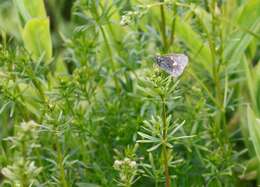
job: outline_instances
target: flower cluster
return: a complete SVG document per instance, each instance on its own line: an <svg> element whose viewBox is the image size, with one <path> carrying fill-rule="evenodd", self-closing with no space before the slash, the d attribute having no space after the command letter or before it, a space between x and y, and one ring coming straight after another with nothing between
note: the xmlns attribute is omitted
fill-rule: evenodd
<svg viewBox="0 0 260 187"><path fill-rule="evenodd" d="M33 154L35 148L39 147L38 141L39 129L40 125L33 121L26 122L22 122L17 128L17 132L14 136L5 138L5 140L11 143L10 149L14 149L15 158L10 158L10 162L0 171L5 177L5 182L12 185L17 186L31 186L34 184L39 184L37 177L41 171L43 167L37 167L35 163L34 156L34 152Z"/></svg>
<svg viewBox="0 0 260 187"><path fill-rule="evenodd" d="M11 165L9 165L1 170L1 173L7 178L9 182L15 186L22 186L20 185L26 186L30 186L33 184L39 184L36 178L40 172L41 172L42 168L36 166L34 161L27 161L22 158L21 159L16 161Z"/></svg>
<svg viewBox="0 0 260 187"><path fill-rule="evenodd" d="M130 186L136 181L135 176L136 176L138 167L136 161L134 161L128 158L124 158L124 160L117 160L115 161L113 166L115 170L117 170L119 173L119 180L116 182L118 182L120 186L126 186L126 187Z"/></svg>
<svg viewBox="0 0 260 187"><path fill-rule="evenodd" d="M120 24L124 26L127 25L128 25L134 20L140 19L144 14L146 14L150 7L149 5L145 6L140 6L136 7L136 10L134 11L130 11L126 12L126 14L122 16L120 23Z"/></svg>

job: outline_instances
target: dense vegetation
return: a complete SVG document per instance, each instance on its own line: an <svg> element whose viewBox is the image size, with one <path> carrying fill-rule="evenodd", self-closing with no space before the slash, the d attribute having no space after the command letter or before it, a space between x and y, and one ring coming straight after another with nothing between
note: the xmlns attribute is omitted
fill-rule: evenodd
<svg viewBox="0 0 260 187"><path fill-rule="evenodd" d="M162 1L148 0L14 0L0 0L0 172L0 187L54 186L73 187L155 186L178 187L252 187L260 185L260 53L260 0L168 0ZM155 55L163 54L184 53L189 57L189 63L181 76L175 79L158 67L154 60Z"/></svg>

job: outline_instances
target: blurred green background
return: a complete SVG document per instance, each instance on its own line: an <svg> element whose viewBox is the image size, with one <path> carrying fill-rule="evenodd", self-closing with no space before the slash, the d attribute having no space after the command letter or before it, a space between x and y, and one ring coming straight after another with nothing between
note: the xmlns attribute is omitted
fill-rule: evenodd
<svg viewBox="0 0 260 187"><path fill-rule="evenodd" d="M260 185L260 55L260 0L167 0L163 1L149 0L13 0L0 0L0 182L0 186L6 187L50 186L103 187L126 186L167 186L167 176L165 170L169 169L171 186L196 187L206 186L213 187L252 187ZM189 58L189 64L182 76L175 80L156 67L154 60L155 55L163 55L172 53L185 53ZM169 126L169 133L164 134L166 122ZM165 154L169 159L165 164Z"/></svg>

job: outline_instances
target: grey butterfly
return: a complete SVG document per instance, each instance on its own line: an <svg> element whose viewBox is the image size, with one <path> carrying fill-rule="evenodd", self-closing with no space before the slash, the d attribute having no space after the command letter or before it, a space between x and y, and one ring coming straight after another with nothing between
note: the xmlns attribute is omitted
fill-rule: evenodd
<svg viewBox="0 0 260 187"><path fill-rule="evenodd" d="M161 68L172 76L176 78L180 76L183 72L188 63L188 57L184 54L174 54L173 52L173 54L162 56L156 56L155 59L159 67Z"/></svg>

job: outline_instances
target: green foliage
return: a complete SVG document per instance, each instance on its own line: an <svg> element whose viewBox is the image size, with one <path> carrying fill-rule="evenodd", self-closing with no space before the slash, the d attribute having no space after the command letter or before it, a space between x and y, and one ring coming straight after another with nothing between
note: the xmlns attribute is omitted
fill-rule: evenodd
<svg viewBox="0 0 260 187"><path fill-rule="evenodd" d="M249 135L253 144L255 151L257 157L260 162L260 150L258 144L259 146L260 140L260 129L259 125L260 123L259 118L258 120L250 107L248 107L247 110L247 116L248 122L247 122L249 133Z"/></svg>
<svg viewBox="0 0 260 187"><path fill-rule="evenodd" d="M26 0L14 0L14 4L16 5L18 12L21 18L22 27L21 32L22 38L26 49L31 53L32 57L34 60L38 60L42 58L49 63L52 57L52 44L50 32L50 28L49 19L46 14L43 0L30 1Z"/></svg>
<svg viewBox="0 0 260 187"><path fill-rule="evenodd" d="M32 18L45 18L46 16L45 7L44 9L44 4L43 0L37 0L33 1L25 0L14 0L14 3L18 9L21 16L23 22L25 23L31 19Z"/></svg>
<svg viewBox="0 0 260 187"><path fill-rule="evenodd" d="M25 26L22 32L22 36L24 43L26 49L32 54L32 58L36 60L40 58L44 58L44 60L48 62L51 60L52 56L52 46L50 34L49 25L49 19L47 18L33 18L28 21Z"/></svg>
<svg viewBox="0 0 260 187"><path fill-rule="evenodd" d="M40 145L37 145L38 131L39 125L32 121L27 122L23 122L17 129L17 133L13 137L9 137L4 140L6 141L10 141L10 148L16 150L12 153L14 157L8 159L12 161L12 165L8 165L7 167L3 168L1 172L2 172L4 176L9 180L6 181L14 186L20 186L24 187L27 186L31 186L38 183L37 179L36 179L40 172L41 172L42 168L36 167L34 162L32 159L32 154L33 150L37 148Z"/></svg>
<svg viewBox="0 0 260 187"><path fill-rule="evenodd" d="M0 162L0 187L14 186L79 187L149 186L212 187L242 187L260 185L259 160L260 70L259 58L260 0L239 1L235 0L223 1L172 1L134 1L56 0L22 0L6 1L0 0ZM158 68L154 63L155 54L185 53L189 58L189 64L180 77L175 79Z"/></svg>

